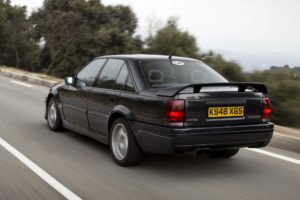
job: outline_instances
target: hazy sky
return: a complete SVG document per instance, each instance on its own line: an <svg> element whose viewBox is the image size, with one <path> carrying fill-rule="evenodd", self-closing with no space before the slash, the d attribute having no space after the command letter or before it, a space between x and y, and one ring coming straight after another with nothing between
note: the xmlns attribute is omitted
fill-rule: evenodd
<svg viewBox="0 0 300 200"><path fill-rule="evenodd" d="M154 17L166 21L169 16L178 16L180 27L189 31L196 36L199 45L201 49L218 49L242 52L261 52L266 51L286 53L300 57L300 0L147 0L101 0L105 4L125 4L131 6L139 19L139 32L143 34L146 33L149 19ZM11 0L12 4L25 5L31 10L40 7L43 1L41 0Z"/></svg>

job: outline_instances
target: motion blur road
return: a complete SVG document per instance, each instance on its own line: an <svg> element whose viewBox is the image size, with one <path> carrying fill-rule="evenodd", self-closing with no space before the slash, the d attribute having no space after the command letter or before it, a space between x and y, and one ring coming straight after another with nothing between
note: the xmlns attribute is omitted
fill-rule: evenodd
<svg viewBox="0 0 300 200"><path fill-rule="evenodd" d="M232 200L251 199L261 200L272 199L298 200L300 196L300 165L292 162L267 155L244 149L234 158L221 160L191 155L173 155L169 156L155 155L149 155L142 165L128 168L118 167L113 161L107 147L98 142L70 131L55 133L49 130L43 117L44 111L44 98L48 92L48 88L32 84L26 85L9 78L0 76L0 137L20 152L80 198L85 199L103 199L108 200L137 199L187 200L191 199L228 199ZM0 145L0 200L13 199L66 199L59 192L38 176L18 159L9 151ZM283 150L275 147L266 147L265 151L270 152L299 161L300 157L296 148L292 151ZM276 143L280 145L280 140L275 136Z"/></svg>

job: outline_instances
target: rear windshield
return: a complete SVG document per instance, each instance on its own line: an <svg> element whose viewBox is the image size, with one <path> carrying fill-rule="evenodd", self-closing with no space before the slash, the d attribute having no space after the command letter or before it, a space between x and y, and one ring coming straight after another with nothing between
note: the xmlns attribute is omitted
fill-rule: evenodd
<svg viewBox="0 0 300 200"><path fill-rule="evenodd" d="M146 80L151 87L165 87L179 85L183 85L201 83L208 83L227 82L227 80L211 68L205 64L199 61L188 61L172 60L172 64L170 60L145 60L140 62L140 66L144 75Z"/></svg>

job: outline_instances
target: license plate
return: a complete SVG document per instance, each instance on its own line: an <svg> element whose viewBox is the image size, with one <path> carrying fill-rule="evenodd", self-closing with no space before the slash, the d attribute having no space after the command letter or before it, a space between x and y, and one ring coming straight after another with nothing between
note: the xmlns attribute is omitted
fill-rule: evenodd
<svg viewBox="0 0 300 200"><path fill-rule="evenodd" d="M224 107L209 107L208 110L208 118L218 118L235 117L243 117L244 115L244 107L242 106L233 106L229 107L228 106Z"/></svg>

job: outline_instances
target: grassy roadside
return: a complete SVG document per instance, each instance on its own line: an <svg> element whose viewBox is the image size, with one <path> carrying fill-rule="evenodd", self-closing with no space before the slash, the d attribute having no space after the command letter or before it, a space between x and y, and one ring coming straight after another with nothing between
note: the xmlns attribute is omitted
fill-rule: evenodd
<svg viewBox="0 0 300 200"><path fill-rule="evenodd" d="M39 78L46 80L59 82L63 81L63 79L47 75L40 73L36 73L30 72L20 69L14 67L0 66L0 70L2 69L6 71L18 73L27 75Z"/></svg>

